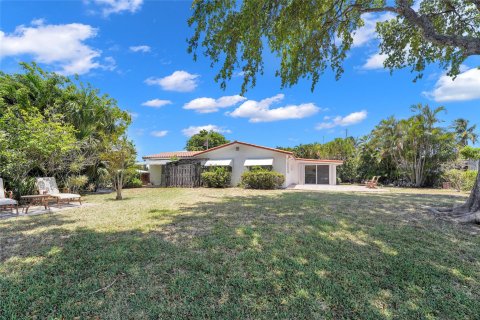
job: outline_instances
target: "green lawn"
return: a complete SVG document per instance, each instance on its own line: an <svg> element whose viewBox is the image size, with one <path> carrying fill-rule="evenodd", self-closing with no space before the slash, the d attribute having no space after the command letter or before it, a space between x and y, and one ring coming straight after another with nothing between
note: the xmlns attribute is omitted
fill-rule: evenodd
<svg viewBox="0 0 480 320"><path fill-rule="evenodd" d="M444 205L464 202L464 196L428 193L393 192L382 194L317 193L311 192L190 189L137 189L125 191L126 201L113 201L113 195L91 196L86 199L93 206L47 215L0 220L0 319L62 318L137 319L145 318L292 319L394 319L478 319L480 314L480 237L478 228L434 219L425 209L424 205Z"/></svg>

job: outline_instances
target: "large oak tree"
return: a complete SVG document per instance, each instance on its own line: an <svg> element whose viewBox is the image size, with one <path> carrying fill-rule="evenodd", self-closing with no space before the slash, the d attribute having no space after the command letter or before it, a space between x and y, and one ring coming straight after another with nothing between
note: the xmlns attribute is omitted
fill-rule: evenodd
<svg viewBox="0 0 480 320"><path fill-rule="evenodd" d="M460 74L460 66L468 57L480 54L480 0L420 0L415 6L413 0L309 0L246 0L242 1L226 0L195 0L189 24L194 27L194 34L189 40L189 51L193 53L196 60L198 48L215 64L220 64L220 69L216 77L223 89L238 68L242 70L244 77L242 93L255 84L257 75L263 73L263 52L268 50L276 55L281 62L275 74L281 78L282 88L294 85L302 78L311 79L313 89L327 68L331 68L339 79L343 71L342 65L353 42L353 34L364 25L363 13L391 13L395 18L377 23L376 29L380 40L380 53L387 56L383 66L391 70L409 67L416 74L415 79L420 77L428 64L437 63L452 76ZM461 220L480 222L480 173L467 205L449 211L459 216Z"/></svg>

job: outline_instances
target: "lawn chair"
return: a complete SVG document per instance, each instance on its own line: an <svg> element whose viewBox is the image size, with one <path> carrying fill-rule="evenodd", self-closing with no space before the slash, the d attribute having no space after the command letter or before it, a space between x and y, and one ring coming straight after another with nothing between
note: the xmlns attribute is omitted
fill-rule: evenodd
<svg viewBox="0 0 480 320"><path fill-rule="evenodd" d="M12 198L13 196L12 192L6 192L4 189L3 180L4 179L0 178L0 208L3 207L9 208L12 212L15 207L16 211L17 216L18 214L18 202Z"/></svg>
<svg viewBox="0 0 480 320"><path fill-rule="evenodd" d="M42 177L35 180L37 180L36 184L39 192L39 194L45 194L50 196L56 199L57 204L60 204L62 202L70 203L72 201L77 201L82 204L81 196L79 194L65 193L60 193L56 181L54 177Z"/></svg>
<svg viewBox="0 0 480 320"><path fill-rule="evenodd" d="M366 182L366 186L367 188L371 188L373 189L377 188L379 178L381 177L379 176L374 176L373 175L372 180Z"/></svg>

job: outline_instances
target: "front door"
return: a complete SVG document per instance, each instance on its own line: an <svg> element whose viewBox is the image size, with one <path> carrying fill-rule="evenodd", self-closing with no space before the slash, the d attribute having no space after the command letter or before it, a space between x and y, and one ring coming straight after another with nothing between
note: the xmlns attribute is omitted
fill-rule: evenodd
<svg viewBox="0 0 480 320"><path fill-rule="evenodd" d="M305 165L305 184L329 184L329 166L327 165Z"/></svg>

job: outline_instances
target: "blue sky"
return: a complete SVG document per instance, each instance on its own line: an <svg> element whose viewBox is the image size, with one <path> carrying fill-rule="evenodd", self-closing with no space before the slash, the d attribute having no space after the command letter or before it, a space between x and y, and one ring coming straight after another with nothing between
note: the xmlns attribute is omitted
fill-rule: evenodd
<svg viewBox="0 0 480 320"><path fill-rule="evenodd" d="M188 136L204 127L223 132L228 139L244 141L269 146L291 146L301 143L329 141L337 137L344 137L347 129L349 135L358 137L368 133L382 119L391 115L406 117L410 115L409 106L418 103L427 103L434 107L444 105L449 111L442 116L447 126L453 119L461 117L469 119L473 123L480 123L480 71L475 69L480 59L474 58L467 60L460 76L453 82L436 66L429 67L423 79L413 83L414 75L407 70L399 70L392 75L382 68L382 57L378 55L378 45L374 30L375 21L390 18L383 14L365 16L366 26L355 35L355 45L344 65L345 71L340 81L336 81L331 73L325 73L312 94L309 80L301 81L296 87L280 90L280 80L274 76L278 61L271 55L266 55L265 74L257 80L257 86L242 97L238 96L242 79L240 75L231 80L224 92L213 79L218 69L210 69L210 61L202 57L195 63L187 51L186 39L193 33L186 22L190 14L190 1L106 0L82 1L0 1L0 69L4 72L17 72L19 61L36 61L44 68L66 74L79 73L82 81L93 83L95 87L117 99L119 106L132 114L133 122L128 135L134 140L140 157L148 154L183 149Z"/></svg>

